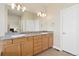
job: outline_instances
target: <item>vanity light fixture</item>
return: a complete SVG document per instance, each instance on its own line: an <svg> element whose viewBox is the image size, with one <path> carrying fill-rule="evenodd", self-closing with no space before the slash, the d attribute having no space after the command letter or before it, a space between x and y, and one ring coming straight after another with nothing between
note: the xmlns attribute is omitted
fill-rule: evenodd
<svg viewBox="0 0 79 59"><path fill-rule="evenodd" d="M26 8L23 4L17 3L12 3L11 6L12 9L15 9L19 11L20 9L23 13L26 9Z"/></svg>
<svg viewBox="0 0 79 59"><path fill-rule="evenodd" d="M37 13L37 16L44 17L46 16L46 8L45 7L41 9L40 12Z"/></svg>
<svg viewBox="0 0 79 59"><path fill-rule="evenodd" d="M44 17L46 16L46 14L42 12L38 12L37 15L37 16Z"/></svg>

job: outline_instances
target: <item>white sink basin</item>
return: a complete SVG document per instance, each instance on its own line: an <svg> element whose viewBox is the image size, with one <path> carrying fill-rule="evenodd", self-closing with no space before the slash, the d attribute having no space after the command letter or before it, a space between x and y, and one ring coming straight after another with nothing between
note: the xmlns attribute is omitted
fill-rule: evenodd
<svg viewBox="0 0 79 59"><path fill-rule="evenodd" d="M25 36L27 34L22 34L18 35L14 35L10 37L14 37L13 38Z"/></svg>

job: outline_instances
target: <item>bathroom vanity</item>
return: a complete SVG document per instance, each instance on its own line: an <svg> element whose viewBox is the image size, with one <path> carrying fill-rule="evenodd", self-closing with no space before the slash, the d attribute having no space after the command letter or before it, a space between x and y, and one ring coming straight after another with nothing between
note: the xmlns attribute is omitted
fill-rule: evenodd
<svg viewBox="0 0 79 59"><path fill-rule="evenodd" d="M29 56L36 55L52 47L53 47L53 33L49 32L40 32L36 33L29 33L17 35L14 35L10 37L6 38L7 37L1 38L0 43L3 43L1 44L0 45L1 47L2 45L1 55L4 56Z"/></svg>

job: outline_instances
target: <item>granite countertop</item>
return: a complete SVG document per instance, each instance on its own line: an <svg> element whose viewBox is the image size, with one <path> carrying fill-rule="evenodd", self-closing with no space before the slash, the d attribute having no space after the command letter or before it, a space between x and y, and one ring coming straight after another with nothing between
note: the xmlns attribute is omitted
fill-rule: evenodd
<svg viewBox="0 0 79 59"><path fill-rule="evenodd" d="M16 33L14 33L10 34L12 33L7 34L4 36L0 37L0 40L13 39L23 37L35 36L38 35L51 33L52 32L45 31L43 32L30 32L26 33L28 32Z"/></svg>

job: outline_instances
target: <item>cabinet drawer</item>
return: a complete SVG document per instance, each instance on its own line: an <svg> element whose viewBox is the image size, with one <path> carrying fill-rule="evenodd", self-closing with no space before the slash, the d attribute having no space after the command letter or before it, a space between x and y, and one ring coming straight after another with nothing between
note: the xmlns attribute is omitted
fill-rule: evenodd
<svg viewBox="0 0 79 59"><path fill-rule="evenodd" d="M33 45L29 46L22 44L21 47L22 47L22 51L25 50L25 51L29 51L33 50L33 46L31 46Z"/></svg>
<svg viewBox="0 0 79 59"><path fill-rule="evenodd" d="M35 56L38 52L39 51L34 51L33 55L34 54Z"/></svg>
<svg viewBox="0 0 79 59"><path fill-rule="evenodd" d="M45 38L49 36L46 34L45 35L41 36Z"/></svg>
<svg viewBox="0 0 79 59"><path fill-rule="evenodd" d="M40 38L38 38L38 42L42 42L42 39Z"/></svg>
<svg viewBox="0 0 79 59"><path fill-rule="evenodd" d="M38 37L40 40L42 38L40 34Z"/></svg>
<svg viewBox="0 0 79 59"><path fill-rule="evenodd" d="M48 46L48 44L44 43L42 43L42 46Z"/></svg>
<svg viewBox="0 0 79 59"><path fill-rule="evenodd" d="M39 42L36 40L34 40L34 44L37 44Z"/></svg>
<svg viewBox="0 0 79 59"><path fill-rule="evenodd" d="M38 45L42 45L42 43L40 42L38 42Z"/></svg>
<svg viewBox="0 0 79 59"><path fill-rule="evenodd" d="M38 36L34 36L34 39L38 39Z"/></svg>
<svg viewBox="0 0 79 59"><path fill-rule="evenodd" d="M27 39L32 39L33 41L33 37L27 37Z"/></svg>
<svg viewBox="0 0 79 59"><path fill-rule="evenodd" d="M42 40L42 43L48 43L50 41L46 40Z"/></svg>
<svg viewBox="0 0 79 59"><path fill-rule="evenodd" d="M34 42L37 42L38 40L38 38L34 38Z"/></svg>
<svg viewBox="0 0 79 59"><path fill-rule="evenodd" d="M44 45L41 46L43 47L48 47L48 44L44 44Z"/></svg>
<svg viewBox="0 0 79 59"><path fill-rule="evenodd" d="M36 44L38 45L34 45L34 49L37 48L41 47L41 44Z"/></svg>
<svg viewBox="0 0 79 59"><path fill-rule="evenodd" d="M0 41L0 45L7 46L7 45L11 45L12 44L12 40L10 39L6 40L2 40Z"/></svg>
<svg viewBox="0 0 79 59"><path fill-rule="evenodd" d="M38 46L43 44L40 42L36 42L38 43L34 43L34 46Z"/></svg>
<svg viewBox="0 0 79 59"><path fill-rule="evenodd" d="M34 55L38 54L38 53L42 52L42 49L40 48L34 50Z"/></svg>
<svg viewBox="0 0 79 59"><path fill-rule="evenodd" d="M36 37L34 37L34 43L38 42L38 38Z"/></svg>
<svg viewBox="0 0 79 59"><path fill-rule="evenodd" d="M31 42L29 43L33 42L33 39L28 39L28 38L24 41L27 42Z"/></svg>
<svg viewBox="0 0 79 59"><path fill-rule="evenodd" d="M42 51L46 50L47 48L48 50L48 47L44 47L43 49L42 47Z"/></svg>
<svg viewBox="0 0 79 59"><path fill-rule="evenodd" d="M18 39L13 39L13 45L15 43L19 43L24 42L26 38L16 38Z"/></svg>
<svg viewBox="0 0 79 59"><path fill-rule="evenodd" d="M42 47L38 47L40 48L36 48L35 47L34 52L38 50L42 50Z"/></svg>
<svg viewBox="0 0 79 59"><path fill-rule="evenodd" d="M22 52L22 56L32 56L33 55L33 51L26 51L26 50Z"/></svg>
<svg viewBox="0 0 79 59"><path fill-rule="evenodd" d="M38 46L38 43L34 43L34 46Z"/></svg>

